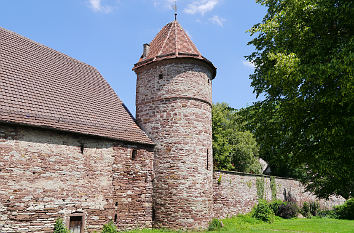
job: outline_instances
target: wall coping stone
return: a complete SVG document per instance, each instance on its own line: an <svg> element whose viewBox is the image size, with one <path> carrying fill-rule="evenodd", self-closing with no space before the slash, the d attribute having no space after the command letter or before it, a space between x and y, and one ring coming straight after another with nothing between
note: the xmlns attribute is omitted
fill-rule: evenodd
<svg viewBox="0 0 354 233"><path fill-rule="evenodd" d="M262 177L273 177L277 179L291 180L295 180L297 181L296 179L288 177L284 177L274 176L262 174L254 174L241 172L233 171L218 170L214 170L214 173L217 172L221 173L230 174L245 176Z"/></svg>

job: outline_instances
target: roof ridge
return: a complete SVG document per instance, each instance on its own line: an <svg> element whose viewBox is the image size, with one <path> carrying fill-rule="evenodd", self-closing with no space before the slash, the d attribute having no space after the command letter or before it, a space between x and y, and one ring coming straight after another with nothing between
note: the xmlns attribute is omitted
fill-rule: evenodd
<svg viewBox="0 0 354 233"><path fill-rule="evenodd" d="M174 21L175 29L175 55L178 56L178 41L177 26L178 24L176 20Z"/></svg>
<svg viewBox="0 0 354 233"><path fill-rule="evenodd" d="M165 46L170 34L172 26L172 23L170 23L171 27L169 27L168 33L163 43L163 45L162 45L160 50L157 55L160 56L163 50L163 49ZM169 25L166 25L167 28Z"/></svg>
<svg viewBox="0 0 354 233"><path fill-rule="evenodd" d="M192 43L193 43L187 34L182 28L180 25L180 30L182 31L184 36L186 40L190 42L191 43L188 43L189 48L190 46L191 51L195 50L196 49L198 55L201 56L201 54L197 47L195 46L194 46L195 48L192 47Z"/></svg>

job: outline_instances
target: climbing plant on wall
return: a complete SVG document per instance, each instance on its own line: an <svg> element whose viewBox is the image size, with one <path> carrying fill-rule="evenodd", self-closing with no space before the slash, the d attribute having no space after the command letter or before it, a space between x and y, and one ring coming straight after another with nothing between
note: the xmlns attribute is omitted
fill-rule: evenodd
<svg viewBox="0 0 354 233"><path fill-rule="evenodd" d="M264 199L264 191L265 181L264 176L260 177L257 177L256 182L257 194L258 200L263 199Z"/></svg>
<svg viewBox="0 0 354 233"><path fill-rule="evenodd" d="M270 187L272 196L272 200L276 200L277 196L276 195L277 192L276 185L275 177L273 176L271 176L270 179Z"/></svg>

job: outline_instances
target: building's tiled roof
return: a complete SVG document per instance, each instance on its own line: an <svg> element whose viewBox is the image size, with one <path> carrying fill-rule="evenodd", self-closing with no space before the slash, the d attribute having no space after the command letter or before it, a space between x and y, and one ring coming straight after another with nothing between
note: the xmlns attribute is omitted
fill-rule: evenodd
<svg viewBox="0 0 354 233"><path fill-rule="evenodd" d="M179 23L176 20L163 27L150 44L149 52L146 57L141 57L138 62L134 66L133 70L150 63L156 61L167 59L176 58L180 58L189 57L201 60L207 62L214 71L213 78L215 77L216 73L216 69L212 63L204 57L203 57L189 37Z"/></svg>
<svg viewBox="0 0 354 233"><path fill-rule="evenodd" d="M91 135L106 137L118 140L148 144L154 144L139 127L114 91L95 68L61 53L0 27L0 121L14 123L25 124Z"/></svg>

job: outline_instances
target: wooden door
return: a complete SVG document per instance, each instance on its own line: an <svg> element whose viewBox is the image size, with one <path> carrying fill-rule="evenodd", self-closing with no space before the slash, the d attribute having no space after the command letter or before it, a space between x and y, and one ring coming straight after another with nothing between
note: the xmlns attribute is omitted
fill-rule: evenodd
<svg viewBox="0 0 354 233"><path fill-rule="evenodd" d="M69 229L70 233L81 233L82 225L82 216L71 216L70 219Z"/></svg>

